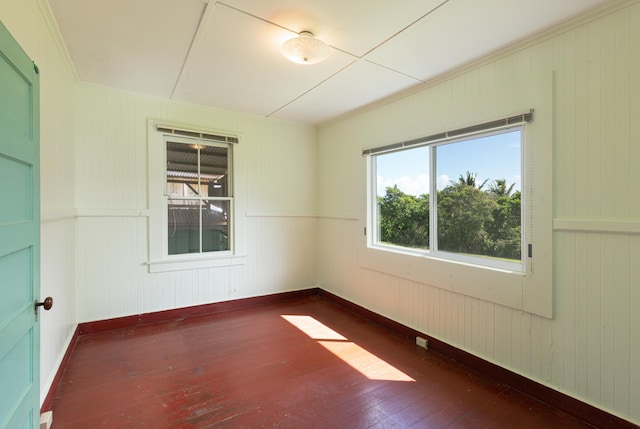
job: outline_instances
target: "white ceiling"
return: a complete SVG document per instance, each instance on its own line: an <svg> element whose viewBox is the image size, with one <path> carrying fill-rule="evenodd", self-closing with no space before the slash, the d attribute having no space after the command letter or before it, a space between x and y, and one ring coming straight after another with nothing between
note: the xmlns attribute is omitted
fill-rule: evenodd
<svg viewBox="0 0 640 429"><path fill-rule="evenodd" d="M80 80L162 98L217 107L289 120L317 124L425 82L448 71L607 3L611 0L243 0L49 0ZM326 61L312 66L291 63L280 54L280 44L305 29L331 46L331 54Z"/></svg>

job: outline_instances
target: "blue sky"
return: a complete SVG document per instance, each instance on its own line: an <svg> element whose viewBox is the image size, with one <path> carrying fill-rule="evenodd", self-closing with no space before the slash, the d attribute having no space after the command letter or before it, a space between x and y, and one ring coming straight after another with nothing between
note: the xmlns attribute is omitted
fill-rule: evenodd
<svg viewBox="0 0 640 429"><path fill-rule="evenodd" d="M477 174L476 183L481 184L485 179L489 179L484 189L495 179L507 179L507 187L515 182L514 190L521 190L521 177L520 130L513 130L508 132L467 141L437 146L437 171L438 189L442 189L452 181L456 181L461 174L465 176L467 171ZM428 174L429 156L427 147L418 148L381 155L377 156L377 189L378 195L384 195L386 187L396 185L405 193L416 195L428 193L429 187L429 178Z"/></svg>

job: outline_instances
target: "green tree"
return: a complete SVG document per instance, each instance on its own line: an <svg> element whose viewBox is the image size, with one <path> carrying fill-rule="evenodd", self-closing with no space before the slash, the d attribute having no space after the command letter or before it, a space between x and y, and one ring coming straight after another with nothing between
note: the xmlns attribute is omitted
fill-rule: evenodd
<svg viewBox="0 0 640 429"><path fill-rule="evenodd" d="M492 213L492 222L488 223L486 229L491 241L491 255L497 257L520 260L521 256L521 193L517 191L511 195L511 191L514 186L513 184L508 188L504 185L500 185L499 192L491 192L490 195L495 200L496 205Z"/></svg>
<svg viewBox="0 0 640 429"><path fill-rule="evenodd" d="M482 189L489 179L487 179L477 186L477 173L472 173L467 171L465 175L460 175L457 182L453 185L460 186L468 186L476 188L480 191Z"/></svg>
<svg viewBox="0 0 640 429"><path fill-rule="evenodd" d="M380 240L384 242L411 247L419 247L428 248L429 238L429 202L428 195L416 196L405 194L395 185L391 187L387 187L384 197L378 197Z"/></svg>
<svg viewBox="0 0 640 429"><path fill-rule="evenodd" d="M475 174L468 173L466 178L461 175L458 181L448 186L438 193L438 248L441 250L460 253L485 255L487 249L490 245L488 235L485 230L485 224L492 222L492 212L496 204L487 194L476 187Z"/></svg>
<svg viewBox="0 0 640 429"><path fill-rule="evenodd" d="M521 256L521 195L519 191L513 192L514 184L508 186L505 179L495 180L486 191L482 190L488 179L478 186L475 173L468 172L437 193L438 223L438 249L445 251L519 260ZM378 198L380 241L406 247L429 248L429 195L416 196L405 194L396 186L386 188L385 195Z"/></svg>
<svg viewBox="0 0 640 429"><path fill-rule="evenodd" d="M507 189L506 183L507 183L506 179L497 179L491 184L489 189L489 193L496 198L503 197L510 197L514 187L516 183L512 183Z"/></svg>

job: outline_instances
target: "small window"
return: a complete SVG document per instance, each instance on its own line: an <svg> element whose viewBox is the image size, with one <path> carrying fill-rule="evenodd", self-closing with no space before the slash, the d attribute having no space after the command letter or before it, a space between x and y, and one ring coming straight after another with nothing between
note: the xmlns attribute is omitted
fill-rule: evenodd
<svg viewBox="0 0 640 429"><path fill-rule="evenodd" d="M190 254L231 251L231 237L233 213L233 197L231 178L231 161L232 149L230 144L209 142L205 140L187 140L166 136L165 140L166 154L166 175L167 251L168 255Z"/></svg>
<svg viewBox="0 0 640 429"><path fill-rule="evenodd" d="M373 188L375 205L372 209L374 232L372 243L375 247L427 254L433 257L516 271L524 271L522 259L523 250L522 181L523 138L522 126L450 140L442 140L429 144L372 155Z"/></svg>

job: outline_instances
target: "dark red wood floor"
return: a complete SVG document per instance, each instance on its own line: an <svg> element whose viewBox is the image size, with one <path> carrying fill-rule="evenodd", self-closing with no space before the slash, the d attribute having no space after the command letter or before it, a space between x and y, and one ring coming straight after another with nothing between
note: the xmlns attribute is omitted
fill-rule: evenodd
<svg viewBox="0 0 640 429"><path fill-rule="evenodd" d="M579 420L430 351L425 350L319 297L310 298L214 315L85 335L79 338L53 401L53 429L134 428L346 428L592 428Z"/></svg>

